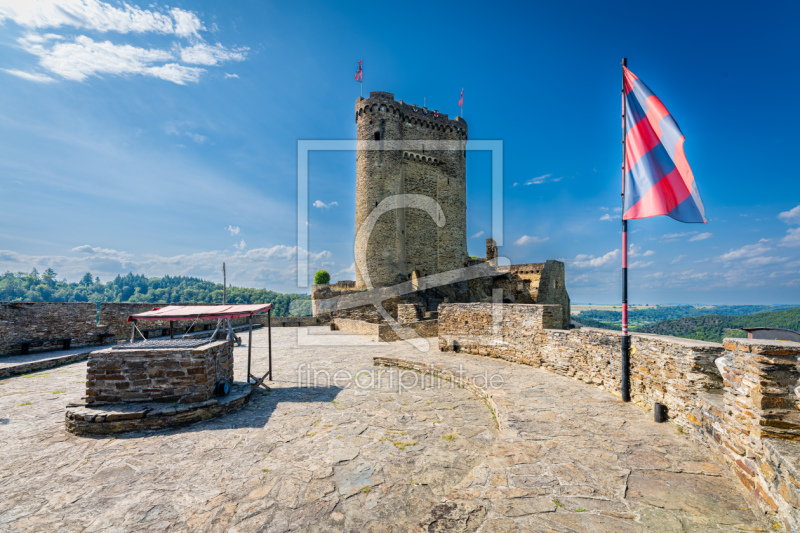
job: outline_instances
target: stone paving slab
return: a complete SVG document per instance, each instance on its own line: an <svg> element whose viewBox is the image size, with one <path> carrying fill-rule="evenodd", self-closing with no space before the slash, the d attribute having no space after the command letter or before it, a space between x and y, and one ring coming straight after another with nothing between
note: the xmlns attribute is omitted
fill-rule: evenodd
<svg viewBox="0 0 800 533"><path fill-rule="evenodd" d="M133 433L115 438L85 438L64 431L65 406L84 395L85 363L0 381L0 531L346 531L351 532L464 531L708 531L763 530L772 525L752 511L733 480L703 449L668 424L655 425L648 414L588 385L525 366L483 357L419 352L407 343L365 343L322 328L273 329L275 377L270 390L257 392L247 406L221 418L178 429ZM373 367L374 356L463 368L472 380L484 372L503 377L503 386L491 391L490 402L451 381L404 369ZM254 374L266 372L266 330L254 332ZM236 348L235 379L244 380L247 346Z"/></svg>
<svg viewBox="0 0 800 533"><path fill-rule="evenodd" d="M392 359L376 358L376 363L447 376L475 389L493 406L500 428L498 440L481 463L451 491L423 522L429 531L472 531L472 523L481 522L476 531L583 531L592 532L645 531L773 531L777 526L750 504L734 476L712 458L710 452L678 432L676 426L654 423L650 414L630 404L623 404L615 396L577 381L537 369L481 356L434 352L416 353Z"/></svg>
<svg viewBox="0 0 800 533"><path fill-rule="evenodd" d="M399 372L373 367L371 347L343 345L298 347L296 328L273 330L274 359L277 379L268 391L257 391L247 406L224 417L173 430L124 434L116 438L90 438L73 436L64 430L65 405L79 400L84 393L85 363L0 381L0 531L413 531L421 518L482 459L497 433L490 411L469 392L434 380L427 388L418 383L398 388ZM254 373L266 372L266 331L254 332ZM235 379L244 380L247 347L235 348ZM356 374L376 385L362 389L353 384ZM307 379L296 371L304 364L318 373ZM327 380L339 370L343 379ZM450 440L444 435L461 435Z"/></svg>

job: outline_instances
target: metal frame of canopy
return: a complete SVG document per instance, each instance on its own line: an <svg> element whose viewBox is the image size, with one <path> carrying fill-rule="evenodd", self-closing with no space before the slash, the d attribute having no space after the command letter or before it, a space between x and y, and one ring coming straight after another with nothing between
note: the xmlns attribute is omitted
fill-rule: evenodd
<svg viewBox="0 0 800 533"><path fill-rule="evenodd" d="M158 320L170 322L170 337L173 338L173 322L203 319L217 319L217 327L211 337L215 337L221 320L228 320L229 336L231 331L229 319L234 318L248 318L248 356L247 381L254 387L260 386L268 376L271 382L274 378L272 371L271 315L273 304L256 304L254 305L217 305L195 306L169 306L161 308L155 308L150 311L129 316L127 322L132 323L132 343L135 335L137 321L153 321ZM253 315L265 313L268 315L268 350L269 360L268 370L260 379L251 373Z"/></svg>

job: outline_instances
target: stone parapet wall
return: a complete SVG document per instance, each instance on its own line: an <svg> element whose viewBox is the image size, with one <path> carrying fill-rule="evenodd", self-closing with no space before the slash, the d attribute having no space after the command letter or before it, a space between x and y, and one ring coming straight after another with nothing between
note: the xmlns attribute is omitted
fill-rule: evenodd
<svg viewBox="0 0 800 533"><path fill-rule="evenodd" d="M438 334L438 320L434 319L424 320L403 324L399 332L387 324L372 323L353 319L342 319L338 318L333 321L334 328L339 331L358 335L366 337L376 341L387 342L392 342L416 336L425 337L436 337Z"/></svg>
<svg viewBox="0 0 800 533"><path fill-rule="evenodd" d="M344 319L338 318L333 321L333 328L344 333L354 334L377 340L379 339L380 324L367 322L353 319Z"/></svg>
<svg viewBox="0 0 800 533"><path fill-rule="evenodd" d="M330 321L316 317L279 317L271 316L271 323L272 327L303 327L325 325ZM261 315L256 315L254 318L254 325L259 324L265 327L268 325L268 316L265 314Z"/></svg>
<svg viewBox="0 0 800 533"><path fill-rule="evenodd" d="M441 350L456 350L496 357L536 366L597 385L619 395L620 375L621 332L590 328L569 330L555 329L563 324L561 305L502 304L477 303L473 304L444 304L439 307L439 341ZM722 388L722 381L713 361L724 353L724 348L719 344L663 336L634 334L632 338L631 373L631 396L635 403L651 406L653 402L665 403L674 415L687 412L687 398L699 392Z"/></svg>
<svg viewBox="0 0 800 533"><path fill-rule="evenodd" d="M727 339L721 344L647 334L632 334L631 339L631 398L637 404L650 410L655 402L666 404L671 420L709 448L732 469L743 485L766 512L778 512L788 531L800 531L800 369L800 343L738 339ZM552 372L580 379L620 395L620 376L621 332L590 328L574 330L549 329L559 324L561 305L482 304L444 304L439 307L439 346L442 351L459 351L500 358L544 368Z"/></svg>
<svg viewBox="0 0 800 533"><path fill-rule="evenodd" d="M71 338L73 347L95 344L100 340L99 334L108 333L114 335L104 340L125 340L130 338L132 326L127 321L128 316L168 305L205 305L199 304L134 303L103 303L99 304L76 302L0 302L0 356L16 353L20 351L20 342L52 339ZM169 328L169 321L148 321L139 323L139 329ZM297 321L301 317L273 317L273 323L280 324L280 320ZM194 327L215 324L216 320L197 320ZM232 325L237 326L247 324L247 318L231 319ZM254 323L266 324L266 314L255 316ZM302 317L304 325L315 325L319 323L310 317ZM41 349L53 349L57 344L43 346L32 346L31 352ZM176 327L188 326L191 322L175 322Z"/></svg>
<svg viewBox="0 0 800 533"><path fill-rule="evenodd" d="M231 342L217 341L197 348L166 348L162 349L120 350L108 349L91 353L87 366L87 404L119 403L124 402L146 402L189 403L205 401L213 396L216 385L221 381L233 382L233 347Z"/></svg>
<svg viewBox="0 0 800 533"><path fill-rule="evenodd" d="M96 326L97 306L93 303L56 303L34 302L2 302L0 306L0 355L20 352L20 343L24 341L71 338L73 347L96 343L98 339L97 334L104 331ZM31 351L35 351L37 347L33 347Z"/></svg>

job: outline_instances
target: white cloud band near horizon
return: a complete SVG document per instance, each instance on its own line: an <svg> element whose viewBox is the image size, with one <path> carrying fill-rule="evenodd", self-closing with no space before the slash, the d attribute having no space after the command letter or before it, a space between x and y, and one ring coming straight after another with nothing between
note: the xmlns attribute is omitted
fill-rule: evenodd
<svg viewBox="0 0 800 533"><path fill-rule="evenodd" d="M65 278L70 281L77 281L87 272L100 277L103 282L128 273L143 274L149 277L176 276L182 275L214 280L220 277L222 261L226 263L230 281L243 287L262 288L284 292L306 292L306 288L296 288L296 256L300 250L297 246L277 245L268 248L240 249L245 244L243 240L234 245L235 250L214 250L168 256L152 254L137 255L122 251L94 246L87 244L73 247L69 252L61 255L30 255L8 250L0 250L0 269L4 272L29 272L33 268L42 271L52 267L57 273L59 279ZM334 265L331 252L325 250L318 252L308 252L311 273L320 268L330 268Z"/></svg>

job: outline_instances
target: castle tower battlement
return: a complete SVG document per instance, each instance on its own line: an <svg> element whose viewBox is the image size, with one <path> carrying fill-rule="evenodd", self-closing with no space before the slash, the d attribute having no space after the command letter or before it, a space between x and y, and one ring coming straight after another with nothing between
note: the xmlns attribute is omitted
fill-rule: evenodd
<svg viewBox="0 0 800 533"><path fill-rule="evenodd" d="M447 114L395 100L391 92L371 92L368 98L359 97L354 108L358 141L374 141L369 145L360 142L357 152L356 233L375 207L384 199L395 195L410 194L424 195L436 201L444 214L445 220L442 228L423 210L403 207L381 215L367 240L356 244L356 257L364 253L371 283L376 287L392 285L400 281L461 268L468 258L466 232L466 145L468 134L468 125L461 117L451 120ZM365 285L357 264L356 285L362 289Z"/></svg>

